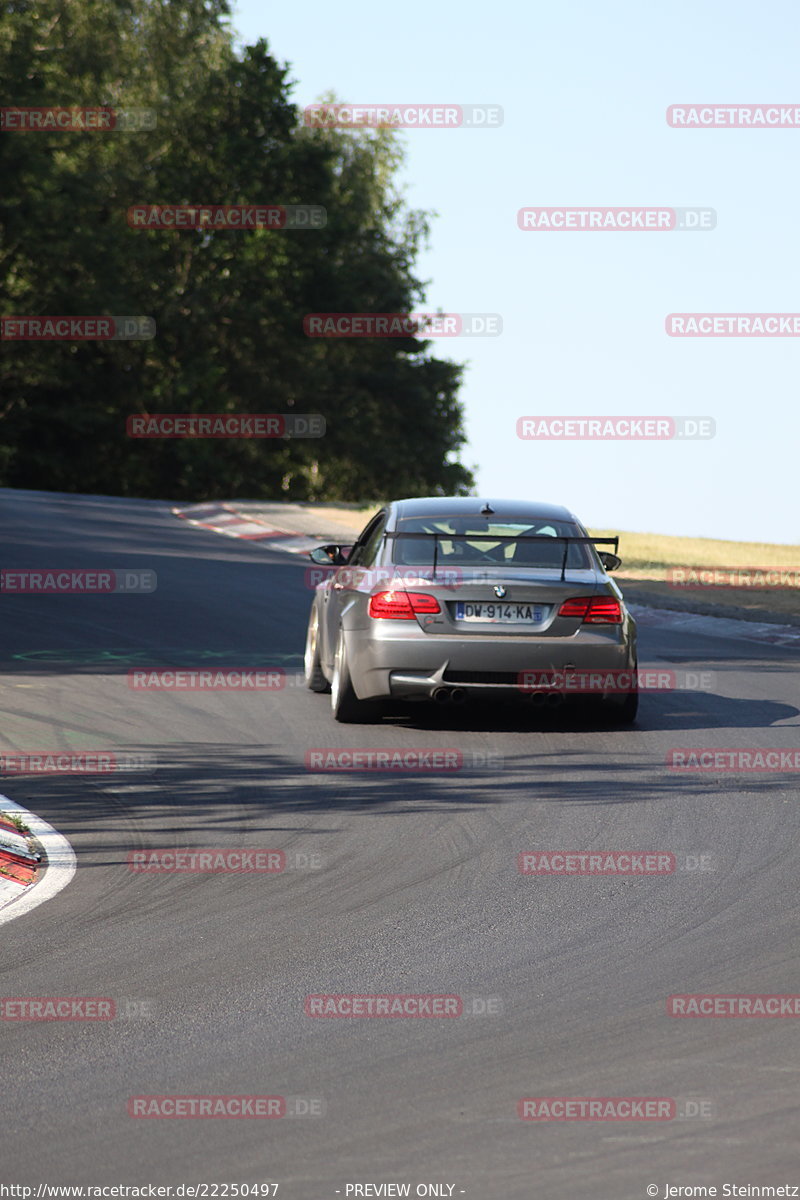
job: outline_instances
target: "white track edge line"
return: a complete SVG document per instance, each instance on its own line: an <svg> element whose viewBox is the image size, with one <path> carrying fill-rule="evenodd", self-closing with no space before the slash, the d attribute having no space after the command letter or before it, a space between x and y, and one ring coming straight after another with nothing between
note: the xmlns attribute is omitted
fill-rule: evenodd
<svg viewBox="0 0 800 1200"><path fill-rule="evenodd" d="M23 816L32 833L42 845L47 856L47 865L42 878L28 888L25 893L0 909L0 924L10 921L30 911L42 903L51 899L71 881L76 872L77 864L75 852L67 839L40 817L0 793L0 811L11 811Z"/></svg>

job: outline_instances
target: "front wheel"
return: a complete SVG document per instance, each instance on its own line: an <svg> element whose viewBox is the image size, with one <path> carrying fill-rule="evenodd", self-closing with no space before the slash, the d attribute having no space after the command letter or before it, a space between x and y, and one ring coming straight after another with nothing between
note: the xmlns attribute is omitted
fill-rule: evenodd
<svg viewBox="0 0 800 1200"><path fill-rule="evenodd" d="M374 716L376 706L371 703L359 700L354 690L348 666L344 633L340 628L337 640L331 685L331 705L334 718L341 723L356 723L368 721Z"/></svg>
<svg viewBox="0 0 800 1200"><path fill-rule="evenodd" d="M319 641L319 619L316 604L314 604L310 615L304 655L304 679L307 687L314 692L323 693L330 690L330 686L321 669Z"/></svg>

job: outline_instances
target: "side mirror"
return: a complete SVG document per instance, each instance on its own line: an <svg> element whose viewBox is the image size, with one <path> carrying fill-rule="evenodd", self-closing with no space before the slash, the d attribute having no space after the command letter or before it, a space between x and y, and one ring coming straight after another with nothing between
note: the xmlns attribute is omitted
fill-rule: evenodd
<svg viewBox="0 0 800 1200"><path fill-rule="evenodd" d="M336 566L345 564L350 551L353 547L334 544L329 544L324 546L315 548L309 552L309 556L313 562L319 565L330 566Z"/></svg>
<svg viewBox="0 0 800 1200"><path fill-rule="evenodd" d="M617 570L622 565L622 561L620 557L612 552L602 551L598 551L598 556L605 569L610 572Z"/></svg>

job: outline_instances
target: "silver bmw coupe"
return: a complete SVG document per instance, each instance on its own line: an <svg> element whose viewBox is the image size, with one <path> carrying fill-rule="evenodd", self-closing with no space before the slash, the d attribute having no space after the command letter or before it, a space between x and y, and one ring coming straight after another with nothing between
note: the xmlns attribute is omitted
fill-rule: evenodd
<svg viewBox="0 0 800 1200"><path fill-rule="evenodd" d="M473 696L516 696L537 703L558 704L571 697L591 701L613 724L634 722L638 704L636 626L610 573L620 565L617 538L591 538L575 516L562 506L467 497L434 497L391 501L369 522L352 546L330 544L310 551L312 562L327 569L315 589L308 626L304 662L306 684L313 692L330 692L334 718L345 723L375 720L382 702L394 699L461 703ZM614 552L596 549L599 544L613 545Z"/></svg>

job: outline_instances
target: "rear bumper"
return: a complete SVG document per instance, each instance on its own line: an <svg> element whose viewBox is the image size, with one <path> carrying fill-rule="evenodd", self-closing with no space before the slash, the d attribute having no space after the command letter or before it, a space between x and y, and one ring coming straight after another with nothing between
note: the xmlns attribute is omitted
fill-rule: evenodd
<svg viewBox="0 0 800 1200"><path fill-rule="evenodd" d="M431 698L439 688L459 688L466 695L495 694L526 699L532 692L522 681L525 671L560 672L567 670L628 671L636 667L635 623L629 617L622 625L583 630L570 637L540 639L496 636L486 640L424 634L418 627L397 630L401 622L382 623L377 636L370 630L360 629L346 633L349 668L356 693L360 699L397 698Z"/></svg>

